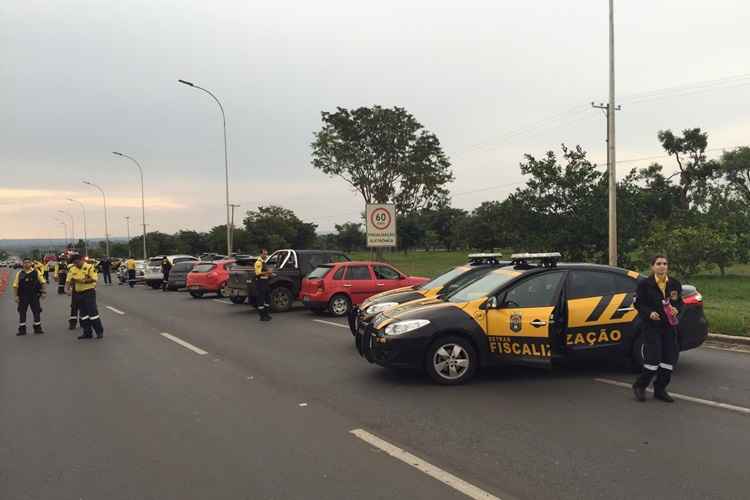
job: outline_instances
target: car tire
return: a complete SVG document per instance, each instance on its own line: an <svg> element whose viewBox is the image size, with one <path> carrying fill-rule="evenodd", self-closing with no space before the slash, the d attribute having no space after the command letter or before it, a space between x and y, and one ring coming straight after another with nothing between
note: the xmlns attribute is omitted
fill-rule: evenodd
<svg viewBox="0 0 750 500"><path fill-rule="evenodd" d="M285 312L291 310L293 303L293 295L289 288L282 286L277 286L270 291L269 298L271 308L274 313Z"/></svg>
<svg viewBox="0 0 750 500"><path fill-rule="evenodd" d="M153 282L148 285L150 285L152 289L157 290L161 288L161 285L158 283L153 283Z"/></svg>
<svg viewBox="0 0 750 500"><path fill-rule="evenodd" d="M644 336L641 332L634 340L632 345L630 363L630 368L633 373L640 373L643 369L643 365L645 361L645 347Z"/></svg>
<svg viewBox="0 0 750 500"><path fill-rule="evenodd" d="M220 285L218 290L217 291L217 297L220 298L224 298L229 296L228 289L225 287L227 287L227 283L225 282Z"/></svg>
<svg viewBox="0 0 750 500"><path fill-rule="evenodd" d="M203 292L197 291L189 291L190 294L193 298L198 299L203 297Z"/></svg>
<svg viewBox="0 0 750 500"><path fill-rule="evenodd" d="M246 297L244 296L234 295L236 296L231 296L229 297L230 301L234 304L242 304L246 301Z"/></svg>
<svg viewBox="0 0 750 500"><path fill-rule="evenodd" d="M458 385L468 382L476 373L479 362L478 354L473 344L468 340L462 337L449 335L440 337L431 344L427 351L425 359L425 367L428 374L438 385Z"/></svg>
<svg viewBox="0 0 750 500"><path fill-rule="evenodd" d="M329 301L327 309L330 314L336 317L342 317L348 315L351 307L351 302L348 296L344 294L335 294Z"/></svg>

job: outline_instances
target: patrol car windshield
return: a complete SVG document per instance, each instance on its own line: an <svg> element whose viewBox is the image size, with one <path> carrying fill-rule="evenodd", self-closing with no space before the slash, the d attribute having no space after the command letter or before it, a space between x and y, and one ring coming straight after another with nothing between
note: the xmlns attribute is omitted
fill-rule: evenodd
<svg viewBox="0 0 750 500"><path fill-rule="evenodd" d="M504 271L495 271L457 291L447 298L448 301L454 303L460 303L472 301L487 296L506 283L514 278L517 274Z"/></svg>
<svg viewBox="0 0 750 500"><path fill-rule="evenodd" d="M445 273L422 285L416 288L421 289L428 290L441 287L447 283L468 270L468 268L461 266L462 267L457 267L450 271Z"/></svg>

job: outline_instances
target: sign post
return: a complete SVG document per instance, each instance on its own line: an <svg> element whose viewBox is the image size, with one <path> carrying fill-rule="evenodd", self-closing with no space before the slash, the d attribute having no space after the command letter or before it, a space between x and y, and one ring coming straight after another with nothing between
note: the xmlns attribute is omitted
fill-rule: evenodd
<svg viewBox="0 0 750 500"><path fill-rule="evenodd" d="M367 246L371 248L396 247L397 243L396 216L394 204L367 204L366 209Z"/></svg>

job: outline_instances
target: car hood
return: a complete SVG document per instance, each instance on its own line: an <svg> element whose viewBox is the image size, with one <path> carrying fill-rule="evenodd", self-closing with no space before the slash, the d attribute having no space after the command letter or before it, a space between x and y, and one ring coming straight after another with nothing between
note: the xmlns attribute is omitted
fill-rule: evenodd
<svg viewBox="0 0 750 500"><path fill-rule="evenodd" d="M373 325L377 330L389 324L400 320L413 319L427 319L437 310L461 307L455 304L437 299L422 299L398 306L378 314L373 321Z"/></svg>

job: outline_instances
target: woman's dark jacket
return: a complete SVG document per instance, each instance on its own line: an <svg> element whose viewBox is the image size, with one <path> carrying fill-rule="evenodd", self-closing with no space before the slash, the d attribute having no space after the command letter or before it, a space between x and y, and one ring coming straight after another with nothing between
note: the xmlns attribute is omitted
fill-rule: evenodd
<svg viewBox="0 0 750 500"><path fill-rule="evenodd" d="M668 328L669 326L663 309L662 300L665 298L657 284L655 277L652 275L647 278L639 281L637 288L634 306L638 312L644 325L653 328ZM679 281L669 276L666 287L666 295L670 300L671 305L681 312L684 306L682 298L682 286ZM659 320L655 321L650 318L651 312L657 312L660 316Z"/></svg>

